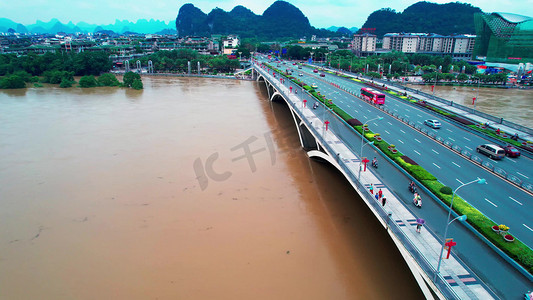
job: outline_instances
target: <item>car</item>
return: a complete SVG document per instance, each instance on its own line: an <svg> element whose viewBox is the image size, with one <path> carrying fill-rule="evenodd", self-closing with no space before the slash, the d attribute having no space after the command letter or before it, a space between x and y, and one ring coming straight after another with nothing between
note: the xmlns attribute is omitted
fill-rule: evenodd
<svg viewBox="0 0 533 300"><path fill-rule="evenodd" d="M297 63L293 63L293 65L297 65Z"/></svg>
<svg viewBox="0 0 533 300"><path fill-rule="evenodd" d="M302 69L302 66L300 65L298 65L298 69Z"/></svg>
<svg viewBox="0 0 533 300"><path fill-rule="evenodd" d="M311 87L316 89L317 88L319 87L314 83L311 85Z"/></svg>
<svg viewBox="0 0 533 300"><path fill-rule="evenodd" d="M299 76L303 76L303 73L301 72L300 71Z"/></svg>
<svg viewBox="0 0 533 300"><path fill-rule="evenodd" d="M437 120L433 120L429 119L424 121L424 124L435 129L437 129L441 128L441 123Z"/></svg>
<svg viewBox="0 0 533 300"><path fill-rule="evenodd" d="M504 146L503 148L505 152L505 155L511 157L519 157L521 155L520 151L515 148L515 147L511 145L506 145L508 146Z"/></svg>
<svg viewBox="0 0 533 300"><path fill-rule="evenodd" d="M318 70L316 69L313 70L314 73L318 73Z"/></svg>
<svg viewBox="0 0 533 300"><path fill-rule="evenodd" d="M493 159L501 159L505 157L505 150L502 148L496 145L490 144L482 144L484 145L479 145L476 149L477 152L488 156Z"/></svg>
<svg viewBox="0 0 533 300"><path fill-rule="evenodd" d="M325 77L325 75L326 74L322 73L321 72L320 77Z"/></svg>

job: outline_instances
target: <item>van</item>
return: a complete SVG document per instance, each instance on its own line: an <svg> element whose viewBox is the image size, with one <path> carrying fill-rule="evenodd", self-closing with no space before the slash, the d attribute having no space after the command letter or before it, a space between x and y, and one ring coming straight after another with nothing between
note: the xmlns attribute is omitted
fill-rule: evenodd
<svg viewBox="0 0 533 300"><path fill-rule="evenodd" d="M501 159L505 157L505 150L502 148L498 146L491 144L484 144L477 147L476 150L479 153L481 153L488 156L493 159Z"/></svg>

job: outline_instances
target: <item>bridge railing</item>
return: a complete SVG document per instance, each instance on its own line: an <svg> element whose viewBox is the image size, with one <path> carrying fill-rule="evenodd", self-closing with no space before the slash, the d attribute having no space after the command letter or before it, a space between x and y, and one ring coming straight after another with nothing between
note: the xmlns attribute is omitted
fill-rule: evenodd
<svg viewBox="0 0 533 300"><path fill-rule="evenodd" d="M413 242L392 219L392 214L386 210L383 206L379 204L367 190L365 186L360 183L354 171L347 166L344 159L340 158L337 162L348 178L361 192L360 194L386 224L391 233L399 240L429 278L433 278L436 270L428 260L418 249ZM285 98L289 106L300 115L301 120L315 137L319 140L321 144L331 157L336 157L336 152L334 148L323 139L322 133L318 132L311 122L307 118L303 117L300 107L291 101L289 96L282 89L277 88L278 92ZM444 296L448 299L461 299L453 290L446 280L440 274L434 283ZM329 111L326 112L330 118L338 118L336 115ZM271 83L276 86L280 83L276 80L270 79ZM352 149L352 153L357 153ZM259 71L264 73L264 70Z"/></svg>

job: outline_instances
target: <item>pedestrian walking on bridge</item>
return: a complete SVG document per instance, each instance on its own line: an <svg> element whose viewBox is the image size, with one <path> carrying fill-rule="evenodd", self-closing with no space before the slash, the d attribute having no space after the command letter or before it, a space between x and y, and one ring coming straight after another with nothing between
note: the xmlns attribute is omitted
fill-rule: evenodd
<svg viewBox="0 0 533 300"><path fill-rule="evenodd" d="M374 188L372 183L371 182L369 189L371 193L372 194L373 194Z"/></svg>

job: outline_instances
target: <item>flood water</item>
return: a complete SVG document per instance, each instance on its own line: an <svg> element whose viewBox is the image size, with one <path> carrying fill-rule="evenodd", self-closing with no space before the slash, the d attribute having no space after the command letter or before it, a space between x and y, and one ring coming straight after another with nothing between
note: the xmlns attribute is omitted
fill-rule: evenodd
<svg viewBox="0 0 533 300"><path fill-rule="evenodd" d="M265 89L255 82L193 78L143 78L145 90L136 91L117 88L63 89L51 87L0 92L0 299L419 299L423 297L409 270L385 231L343 178L329 166L309 159L301 148L288 109L281 104L268 102ZM246 149L253 154L245 157Z"/></svg>
<svg viewBox="0 0 533 300"><path fill-rule="evenodd" d="M459 104L473 108L472 101L475 96L476 98L475 109L513 122L533 129L533 89L521 89L479 88L475 87L457 86L437 86L435 90L435 96L452 101ZM421 86L423 85L409 85L409 87L432 94L431 85Z"/></svg>

